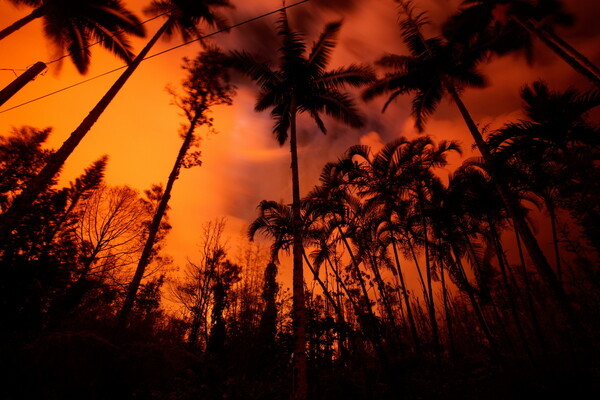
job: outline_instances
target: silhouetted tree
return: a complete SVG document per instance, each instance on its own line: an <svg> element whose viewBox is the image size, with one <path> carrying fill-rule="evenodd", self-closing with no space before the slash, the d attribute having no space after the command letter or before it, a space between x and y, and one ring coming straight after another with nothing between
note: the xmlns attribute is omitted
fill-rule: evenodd
<svg viewBox="0 0 600 400"><path fill-rule="evenodd" d="M32 12L0 31L0 40L4 38L37 18L43 18L45 36L52 42L59 56L67 52L80 74L85 74L89 68L91 52L89 48L97 43L128 63L135 59L127 35L145 36L145 30L139 19L119 0L8 0L11 2L35 7Z"/></svg>
<svg viewBox="0 0 600 400"><path fill-rule="evenodd" d="M489 149L479 129L459 96L459 91L465 87L483 87L486 81L476 68L486 53L485 49L474 47L470 44L451 42L445 42L440 38L424 39L422 28L427 22L423 13L416 14L410 1L398 0L403 17L401 24L403 38L409 49L411 56L387 55L379 60L379 65L395 69L369 87L364 93L364 98L369 99L377 95L390 94L385 106L402 94L413 93L412 112L416 120L415 124L419 130L423 130L425 119L436 110L444 94L448 94L457 106L485 162L490 165L488 169L503 201L538 271L552 290L564 316L568 318L573 315L571 305L565 293L531 229L524 218L517 200L511 195L506 183L499 174L495 174L491 166L492 157Z"/></svg>
<svg viewBox="0 0 600 400"><path fill-rule="evenodd" d="M266 63L257 61L255 57L245 52L233 52L232 65L255 81L261 87L255 108L257 112L272 108L271 115L275 122L273 132L281 146L287 141L289 131L292 175L293 249L293 284L295 339L293 385L295 399L306 399L307 393L306 370L306 312L304 302L304 283L302 261L303 254L302 243L302 228L298 168L296 120L298 114L305 112L309 113L321 131L326 132L325 125L318 114L324 113L354 127L362 126L362 120L351 98L341 91L347 85L358 87L372 80L374 74L367 68L354 65L327 71L332 51L336 44L336 37L341 27L341 22L329 23L308 53L302 36L290 28L285 11L282 11L278 24L278 34L283 42L278 52L280 66L278 70L274 70Z"/></svg>
<svg viewBox="0 0 600 400"><path fill-rule="evenodd" d="M445 36L453 40L464 41L477 40L483 36L491 50L501 54L512 50L525 48L531 58L532 37L535 36L576 71L600 88L600 69L557 34L554 28L558 26L572 26L574 22L574 16L565 10L561 0L464 0L462 9L456 14L450 17L443 28Z"/></svg>
<svg viewBox="0 0 600 400"><path fill-rule="evenodd" d="M186 124L182 126L180 134L184 139L177 156L174 165L168 178L166 187L155 212L154 217L150 226L147 239L134 276L129 287L127 296L120 312L117 331L124 327L129 312L133 304L136 293L151 256L154 243L164 214L171 196L172 189L182 167L190 168L196 165L200 165L199 154L187 154L191 146L198 145L199 138L195 132L200 126L212 127L212 117L209 116L211 108L218 105L231 104L234 88L230 85L227 71L220 60L222 56L218 50L212 49L201 53L193 62L187 61L185 68L188 72L188 76L183 85L184 94L175 100L179 107L183 110L187 120Z"/></svg>
<svg viewBox="0 0 600 400"><path fill-rule="evenodd" d="M22 192L13 202L10 208L0 215L0 242L10 235L15 226L19 223L22 216L31 206L37 197L50 185L53 178L60 170L65 162L121 89L143 60L154 45L163 35L169 37L178 29L184 41L193 36L199 37L200 33L198 26L203 20L211 26L224 26L224 19L215 12L214 8L231 6L228 0L154 0L146 11L151 14L159 14L168 16L166 21L155 34L122 74L57 151L50 157L40 172L27 183Z"/></svg>

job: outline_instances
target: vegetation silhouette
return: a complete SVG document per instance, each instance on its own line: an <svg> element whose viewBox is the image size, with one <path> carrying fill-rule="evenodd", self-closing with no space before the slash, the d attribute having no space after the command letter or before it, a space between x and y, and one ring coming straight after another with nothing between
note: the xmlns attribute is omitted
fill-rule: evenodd
<svg viewBox="0 0 600 400"><path fill-rule="evenodd" d="M180 88L169 89L185 120L177 133L181 142L165 185L154 184L144 191L109 184L104 177L110 157L100 156L69 183L58 184L66 154L46 146L53 128L17 127L0 136L0 340L0 359L9 367L0 377L3 398L10 400L47 399L242 399L249 400L320 399L490 399L594 396L600 394L600 231L599 126L593 115L600 103L600 95L592 79L589 87L558 90L545 80L523 83L519 94L523 105L520 115L491 130L478 126L462 101L463 90L487 83L479 69L491 54L501 55L515 49L506 42L531 32L554 42L592 73L593 67L552 34L549 23L566 21L559 1L468 0L443 28L443 36L425 37L426 16L409 1L397 1L405 53L383 55L376 64L330 67L343 23L328 23L310 47L301 33L293 29L284 9L276 23L275 66L247 52L207 46L193 58L182 60L186 76ZM281 147L290 141L292 201L262 199L244 237L234 241L226 236L227 219L216 217L192 233L199 246L180 267L167 254L173 189L182 169L200 166L203 158L198 148L203 130L212 130L214 108L234 104L236 90L229 75L234 69L258 85L255 111L270 111L275 138ZM323 165L316 185L305 194L300 193L299 137L302 113L314 119L314 131L327 132L323 115L339 121L338 132L348 133L372 122L359 111L372 103L357 104L352 94L361 91L365 99L383 96L384 111L399 97L409 95L417 133L411 137L399 134L384 143L352 143ZM148 9L168 19L136 59L138 64L160 36L178 33L185 38L198 37L200 21L219 25L222 20L213 10L231 6L229 1L154 0ZM457 105L481 155L463 159L449 172L451 158L463 156L460 143L449 138L437 138L424 128L446 95ZM60 1L21 0L29 6L55 7ZM130 75L122 75L106 99L114 97ZM282 272L292 266L292 283L284 282ZM77 132L87 132L96 120L86 120ZM360 9L357 1L343 10Z"/></svg>

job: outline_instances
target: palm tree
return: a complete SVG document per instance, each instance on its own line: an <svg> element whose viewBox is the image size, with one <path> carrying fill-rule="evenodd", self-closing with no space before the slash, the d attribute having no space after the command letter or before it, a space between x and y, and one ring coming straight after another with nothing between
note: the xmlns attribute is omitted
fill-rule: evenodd
<svg viewBox="0 0 600 400"><path fill-rule="evenodd" d="M449 18L444 27L445 36L463 40L482 35L490 37L492 49L500 54L520 48L525 48L530 54L532 37L536 37L574 69L595 85L600 87L600 69L563 39L555 33L553 26L571 26L573 22L573 16L565 10L560 0L546 0L542 1L522 0L462 0L465 7L456 14Z"/></svg>
<svg viewBox="0 0 600 400"><path fill-rule="evenodd" d="M353 127L360 127L364 123L350 95L341 91L347 85L357 87L372 81L374 77L370 69L356 65L327 70L332 51L336 44L336 37L341 27L341 22L335 22L327 25L309 52L302 35L292 30L289 25L286 13L282 11L278 24L278 34L283 43L278 52L280 68L274 71L267 63L258 61L255 57L245 52L232 52L232 66L251 78L261 87L255 107L256 112L272 108L271 115L275 122L273 131L279 144L283 145L289 137L291 155L293 231L293 319L295 323L295 338L293 376L295 381L293 385L295 399L306 399L307 393L306 370L306 310L304 302L303 275L302 259L303 255L301 231L302 227L298 166L296 119L299 114L306 112L313 118L321 131L326 133L326 128L319 114L324 113Z"/></svg>
<svg viewBox="0 0 600 400"><path fill-rule="evenodd" d="M446 164L446 156L449 151L460 151L458 145L453 142L442 142L437 146L432 142L430 137L426 136L410 141L403 137L389 143L376 154L372 156L370 148L363 146L353 146L346 153L346 159L359 158L362 173L357 173L352 181L361 197L366 199L367 208L378 209L385 223L390 227L396 226L407 217L398 213L406 210L400 205L406 201L414 203L416 208L420 208L421 220L425 224L425 217L422 212L425 188L421 185L429 180L432 168ZM398 233L393 229L387 229L395 257L396 271L403 287L403 295L413 339L418 348L419 340L405 283L398 255L397 242ZM427 226L423 225L423 232L425 236L423 241L426 251L426 271L428 290L424 290L424 299L427 304L435 343L439 344L434 306L434 299L431 284L431 269L429 265L428 242L426 235Z"/></svg>
<svg viewBox="0 0 600 400"><path fill-rule="evenodd" d="M182 167L187 168L201 164L197 154L190 154L189 150L193 145L197 145L199 140L195 130L201 126L212 127L212 119L209 115L211 107L219 105L231 105L234 88L229 82L229 77L222 64L223 54L218 50L213 48L200 53L194 61L186 60L185 68L188 72L188 76L183 85L184 94L175 100L176 104L182 109L187 119L187 124L182 126L181 135L184 139L168 178L166 186L152 220L144 247L133 278L129 286L126 297L119 314L117 332L123 329L129 314L134 304L135 298L146 268L150 262L156 238L160 229L162 219L167 209L172 189Z"/></svg>
<svg viewBox="0 0 600 400"><path fill-rule="evenodd" d="M35 7L31 13L0 31L0 40L4 38L37 18L43 18L45 36L51 40L59 54L68 53L77 69L81 74L85 74L89 67L91 54L88 48L97 42L114 54L128 63L132 61L134 56L126 35L131 33L142 38L145 34L145 30L138 18L129 10L125 7L121 0L9 0L13 3Z"/></svg>
<svg viewBox="0 0 600 400"><path fill-rule="evenodd" d="M14 230L23 214L28 209L51 182L53 178L60 170L65 162L121 89L143 60L154 45L164 34L168 39L177 29L184 41L192 37L199 37L200 33L198 25L203 21L212 26L224 26L224 19L214 9L220 7L231 7L229 0L154 0L146 10L147 13L154 14L159 13L167 16L167 20L159 29L133 61L57 151L50 158L39 174L29 181L24 189L4 214L0 215L0 242L4 240Z"/></svg>
<svg viewBox="0 0 600 400"><path fill-rule="evenodd" d="M449 95L458 108L486 164L491 165L492 157L489 149L480 131L458 93L465 87L485 87L485 78L475 69L487 52L480 46L471 47L461 43L444 41L439 37L427 39L423 36L422 29L427 22L423 13L416 15L410 1L398 0L401 13L406 16L401 23L401 34L410 52L408 56L389 54L381 58L378 64L384 67L394 68L394 72L388 72L385 76L374 83L364 92L363 97L368 100L378 95L389 94L388 100L385 104L384 109L401 94L415 93L412 104L412 113L416 120L415 126L422 132L427 117L434 112L445 94ZM510 193L507 185L499 174L493 174L493 180L502 199L538 271L553 291L559 305L567 316L572 316L571 307L564 291L525 219L517 201ZM493 173L493 169L487 169Z"/></svg>
<svg viewBox="0 0 600 400"><path fill-rule="evenodd" d="M254 240L256 233L261 232L273 239L271 250L271 263L277 264L279 259L279 252L283 250L288 252L293 245L293 216L291 208L287 205L271 201L262 200L258 207L259 211L259 217L254 220L250 225L248 229L248 236L250 240ZM311 264L305 251L302 256L314 278L320 286L324 295L333 307L340 324L345 324L344 317L341 309L335 301L330 291L327 286L319 276L318 270ZM316 235L311 232L312 228L306 218L306 213L303 213L303 239L312 238Z"/></svg>
<svg viewBox="0 0 600 400"><path fill-rule="evenodd" d="M324 256L329 259L329 253L335 252L335 245L339 242L350 259L350 263L347 269L359 288L356 292L361 294L362 300L355 301L337 272L336 277L342 284L354 308L356 315L365 335L371 343L377 356L385 369L389 364L389 356L384 346L383 335L379 321L373 310L373 303L370 297L365 279L367 275L360 267L366 257L361 248L360 231L357 227L363 223L365 209L358 198L348 191L347 182L341 171L347 171L348 166L346 160L341 160L336 163L327 163L324 167L320 177L321 185L314 187L304 200L312 219L319 221L321 228L321 237L326 240L318 242L320 246L328 247L327 239L331 240L334 250L323 249Z"/></svg>
<svg viewBox="0 0 600 400"><path fill-rule="evenodd" d="M569 182L581 181L584 176L594 169L593 158L589 156L589 149L598 149L600 128L589 121L586 117L591 110L600 105L600 94L597 90L581 93L573 88L562 92L551 91L544 82L538 81L521 89L521 95L527 120L507 124L500 129L490 134L487 141L495 156L504 163L510 163L520 169L526 178L530 190L543 200L550 219L558 279L562 282L562 274L557 227L557 210L564 195L569 197L575 192Z"/></svg>

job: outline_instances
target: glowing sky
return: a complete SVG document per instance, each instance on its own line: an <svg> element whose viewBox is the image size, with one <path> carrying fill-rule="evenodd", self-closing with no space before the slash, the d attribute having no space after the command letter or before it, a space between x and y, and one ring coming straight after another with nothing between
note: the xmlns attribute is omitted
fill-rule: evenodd
<svg viewBox="0 0 600 400"><path fill-rule="evenodd" d="M182 171L173 191L170 216L173 229L168 239L167 250L180 266L187 256L195 256L201 224L219 216L227 216L230 237L245 233L246 224L256 216L256 205L263 199L290 201L291 193L288 148L278 146L271 134L271 122L268 113L255 114L253 85L238 81L239 89L233 106L215 109L215 127L219 133L202 141L203 167ZM200 46L195 43L144 62L70 158L62 175L62 182L73 180L89 164L104 154L111 156L105 178L112 185L129 185L142 191L159 182L165 183L180 144L177 131L182 119L164 88L168 85L178 86L182 78L181 57L194 57ZM312 0L289 10L292 27L306 32L309 44L327 22L344 18L338 47L333 56L332 67L352 62L371 63L385 52L403 53L397 25L396 6L392 0ZM490 78L490 86L482 90L467 90L464 101L481 127L494 128L519 116L519 90L522 85L543 77L553 88L563 89L569 86L587 89L590 85L536 41L536 62L529 67L519 54L493 60L484 69ZM402 134L411 137L416 134L409 116L409 100L406 96L381 114L382 99L360 105L369 118L363 129L349 129L326 120L329 130L327 137L317 132L311 120L300 118L300 161L302 194L314 186L323 164L336 158L351 145L361 142L372 145L390 140ZM11 128L25 125L54 128L49 145L57 149L119 75L114 73L0 114L0 132L6 135ZM49 65L49 69L0 108L0 112L36 98L104 73L123 64L97 45L92 51L92 65L86 77L78 75L69 60ZM51 61L57 56L43 36L40 22L33 22L0 42L0 84L3 88L23 69L38 61ZM600 65L598 2L594 0L566 0L565 5L577 18L576 27L558 30L560 34L596 64ZM242 49L267 55L278 47L273 31L276 14L214 37L215 42L226 49ZM438 112L430 119L426 132L438 139L461 139L466 156L470 156L471 141L463 122L452 104L444 101ZM281 0L232 0L237 9L227 12L232 22L237 23L280 7ZM456 9L457 0L415 0L417 7L430 12L432 33L438 33L438 23ZM18 9L3 0L0 4L0 26L4 27L30 11L25 7ZM145 21L142 11L148 0L124 0L126 4ZM181 43L175 39L156 45L152 54ZM156 20L146 24L148 37L154 33L162 21ZM136 52L141 49L146 39L132 41ZM454 167L460 160L455 157L451 159Z"/></svg>

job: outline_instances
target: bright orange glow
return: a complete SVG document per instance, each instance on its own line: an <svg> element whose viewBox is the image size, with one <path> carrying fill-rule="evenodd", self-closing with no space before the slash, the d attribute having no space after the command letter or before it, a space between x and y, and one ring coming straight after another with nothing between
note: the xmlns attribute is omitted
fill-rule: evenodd
<svg viewBox="0 0 600 400"><path fill-rule="evenodd" d="M245 232L247 223L256 216L256 205L263 199L291 201L289 149L278 146L271 133L272 123L267 113L254 113L254 90L248 81L239 91L233 106L214 109L216 135L205 136L201 145L203 166L182 172L173 191L170 216L173 227L166 250L181 265L196 254L199 228L203 223L220 216L228 217L229 236L233 239ZM183 77L182 57L193 57L200 44L194 43L144 62L68 161L61 178L63 182L72 181L85 167L105 153L110 156L106 177L109 184L127 184L142 191L154 183L165 183L180 144L177 132L182 119L165 89L168 84L177 87ZM332 66L350 63L371 63L385 52L402 53L395 7L393 0L346 2L354 6L338 12L324 0L302 4L289 11L293 26L308 31L309 44L325 23L343 17L344 23ZM536 43L537 62L529 66L521 56L509 56L491 61L485 68L491 85L483 90L466 90L464 100L481 128L493 129L520 116L519 88L539 78L546 79L553 88L562 89L572 85L587 89L587 83L540 44ZM334 160L351 145L362 143L376 147L400 135L417 136L410 117L409 98L405 97L391 105L384 115L380 112L384 99L361 105L368 116L368 123L363 129L355 130L342 127L326 120L330 131L327 137L317 132L311 119L300 117L300 154L301 186L303 194L315 185L322 167L326 162ZM116 72L0 114L0 133L5 134L14 126L54 127L49 146L57 148L80 122L118 76ZM28 85L2 107L2 111L122 66L121 62L99 47L93 47L91 68L87 76L79 76L66 58L59 69L57 63L50 64L47 72ZM50 61L56 57L44 38L39 20L30 24L0 42L1 65L0 86L5 87L19 72L38 61ZM569 0L564 2L568 10L576 14L577 26L560 32L567 40L600 66L597 1ZM454 105L444 100L439 110L429 121L426 131L436 139L456 139L462 141L465 157L473 156L471 138ZM214 41L225 49L243 49L251 52L277 48L279 43L266 43L256 36L261 25L273 30L277 16L271 16L224 34L215 35ZM228 12L234 23L281 7L281 0L256 0L241 2L233 0L238 8ZM433 34L439 27L437 22L455 10L457 1L437 0L415 0L419 8L430 11ZM26 7L17 9L3 1L0 16L0 26L5 26L29 12ZM141 9L149 2L145 0L126 0L126 4L142 18ZM171 42L160 42L151 54L181 43L175 37ZM148 38L156 31L162 20L147 23ZM135 52L141 49L147 39L134 39ZM460 163L460 158L451 158L449 171Z"/></svg>

